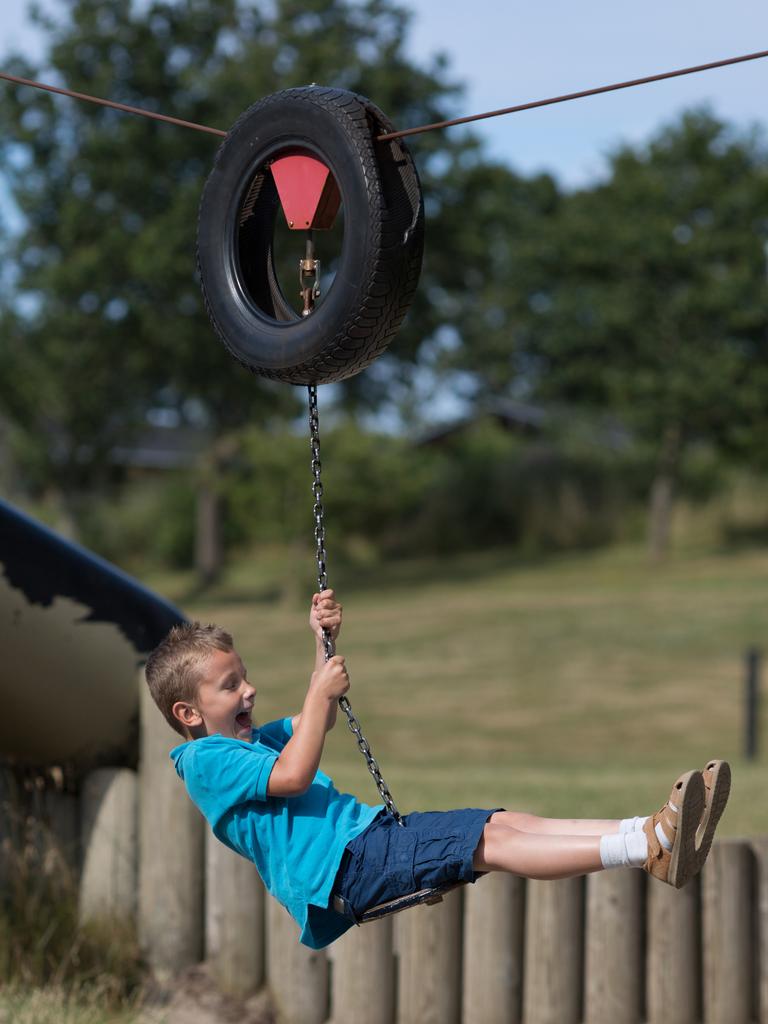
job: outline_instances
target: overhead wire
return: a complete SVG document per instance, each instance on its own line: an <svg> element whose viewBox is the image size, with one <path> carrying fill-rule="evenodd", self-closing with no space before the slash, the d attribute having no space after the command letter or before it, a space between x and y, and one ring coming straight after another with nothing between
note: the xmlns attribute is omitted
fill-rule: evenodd
<svg viewBox="0 0 768 1024"><path fill-rule="evenodd" d="M138 115L179 126L192 129L226 138L227 132L223 130L162 114L143 108L133 106L75 91L0 72L0 78L18 84L32 87L54 93L116 109L124 112Z"/></svg>
<svg viewBox="0 0 768 1024"><path fill-rule="evenodd" d="M496 117L642 85L768 57L767 50L634 79L479 113L381 134L375 140L382 142ZM222 137L226 137L228 133L224 130L162 114L148 109L129 105L60 87L0 72L0 78L16 84L27 86L116 109L125 112Z"/></svg>
<svg viewBox="0 0 768 1024"><path fill-rule="evenodd" d="M619 90L734 64L768 57L768 50L725 59L705 64L694 66L594 88L490 111L396 131L377 136L377 141L386 141L508 114Z"/></svg>

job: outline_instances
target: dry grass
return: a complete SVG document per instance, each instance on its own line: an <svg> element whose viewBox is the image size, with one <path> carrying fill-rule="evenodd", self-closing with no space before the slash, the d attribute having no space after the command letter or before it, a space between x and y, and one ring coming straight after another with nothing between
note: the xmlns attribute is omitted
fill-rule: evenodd
<svg viewBox="0 0 768 1024"><path fill-rule="evenodd" d="M768 804L763 797L765 765L747 765L742 758L743 650L768 636L768 552L761 549L729 554L688 553L661 567L650 566L641 550L627 548L524 565L505 552L465 558L448 563L403 564L375 571L375 579L336 577L346 610L340 653L347 655L353 686L350 697L401 810L472 805L506 805L551 815L622 816L654 810L666 797L675 775L716 755L732 760L735 791L720 834L754 834L768 831ZM257 709L261 721L300 709L314 651L304 612L293 599L279 600L279 582L267 579L279 559L266 564L241 562L216 595L184 604L189 613L230 627L258 688ZM374 803L377 796L342 721L328 741L323 764L341 786Z"/></svg>
<svg viewBox="0 0 768 1024"><path fill-rule="evenodd" d="M71 863L71 852L45 822L44 777L31 774L0 802L4 835L0 844L0 874L4 883L0 908L0 1024L133 1024L142 995L144 976L133 922L113 918L83 925L78 921L76 876Z"/></svg>
<svg viewBox="0 0 768 1024"><path fill-rule="evenodd" d="M140 1024L137 1012L133 1010L110 1010L108 995L92 987L81 991L72 988L50 987L29 989L25 987L5 986L0 994L0 1024Z"/></svg>

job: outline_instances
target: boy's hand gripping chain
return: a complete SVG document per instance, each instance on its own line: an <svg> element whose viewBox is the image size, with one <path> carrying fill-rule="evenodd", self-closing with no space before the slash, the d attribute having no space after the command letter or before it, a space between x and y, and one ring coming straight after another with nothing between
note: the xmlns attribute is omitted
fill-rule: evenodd
<svg viewBox="0 0 768 1024"><path fill-rule="evenodd" d="M319 419L317 401L317 387L311 384L308 388L309 400L309 418L313 481L315 533L318 578L318 588L321 593L328 588L326 561L323 495L323 486L321 480L320 444L319 433ZM349 727L355 736L359 747L388 812L394 817L398 824L402 825L402 819L367 741L346 697L342 696L339 700L339 704L347 718ZM323 641L326 663L335 653L335 646L328 630L323 628Z"/></svg>

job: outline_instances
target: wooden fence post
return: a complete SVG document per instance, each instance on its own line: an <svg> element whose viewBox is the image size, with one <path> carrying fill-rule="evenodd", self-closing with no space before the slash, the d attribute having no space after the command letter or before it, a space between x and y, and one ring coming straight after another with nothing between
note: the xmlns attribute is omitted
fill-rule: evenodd
<svg viewBox="0 0 768 1024"><path fill-rule="evenodd" d="M300 944L297 925L283 907L272 897L267 902L267 981L277 1012L279 1024L323 1024L328 1018L329 965L326 950L316 951Z"/></svg>
<svg viewBox="0 0 768 1024"><path fill-rule="evenodd" d="M138 863L138 780L135 772L122 768L102 768L93 771L85 778L81 791L81 845L83 856L79 893L79 916L81 921L114 918L135 920L137 903Z"/></svg>
<svg viewBox="0 0 768 1024"><path fill-rule="evenodd" d="M47 842L51 844L57 855L75 879L79 877L81 866L81 806L79 797L74 794L50 787L43 793L42 810L42 819L48 831ZM134 889L134 915L135 913L135 887ZM136 805L134 796L134 817ZM134 844L136 836L134 823Z"/></svg>
<svg viewBox="0 0 768 1024"><path fill-rule="evenodd" d="M587 878L585 983L585 1021L589 1024L637 1024L641 1018L643 915L643 873L635 869L619 869L590 874Z"/></svg>
<svg viewBox="0 0 768 1024"><path fill-rule="evenodd" d="M756 886L757 890L755 902L757 909L757 965L758 997L757 1020L759 1024L768 1024L768 835L752 841L756 859Z"/></svg>
<svg viewBox="0 0 768 1024"><path fill-rule="evenodd" d="M329 954L332 963L331 1020L334 1024L355 1024L363 1021L367 1024L394 1024L396 977L393 950L393 918L386 918L379 921L352 928L330 947Z"/></svg>
<svg viewBox="0 0 768 1024"><path fill-rule="evenodd" d="M754 991L753 908L753 855L747 841L722 840L714 844L702 873L704 993L704 1019L707 1024L749 1024L753 1021Z"/></svg>
<svg viewBox="0 0 768 1024"><path fill-rule="evenodd" d="M651 877L647 884L647 971L646 982L647 1004L646 1016L649 1024L697 1024L701 1019L699 907L699 879L691 880L682 890L676 890Z"/></svg>
<svg viewBox="0 0 768 1024"><path fill-rule="evenodd" d="M205 931L205 955L211 966L212 974L221 991L240 998L254 993L262 985L264 977L265 889L255 866L220 842L208 831L206 839Z"/></svg>
<svg viewBox="0 0 768 1024"><path fill-rule="evenodd" d="M182 739L171 730L151 698L142 670L139 681L140 732L139 809L139 939L150 966L158 973L176 972L201 960L203 949L204 819L190 799L169 758L169 751Z"/></svg>
<svg viewBox="0 0 768 1024"><path fill-rule="evenodd" d="M35 845L40 862L45 862L50 869L54 858L59 867L52 869L68 871L73 880L77 878L80 870L80 799L72 793L66 792L55 777L59 769L55 769L45 778L42 772L30 789L19 788L20 781L17 777L14 788L16 800L16 827L22 829L16 838L26 842L30 841Z"/></svg>
<svg viewBox="0 0 768 1024"><path fill-rule="evenodd" d="M459 1024L460 1017L462 889L457 889L445 896L442 902L431 906L424 905L406 911L396 918L398 961L398 1003L396 1019L399 1024Z"/></svg>
<svg viewBox="0 0 768 1024"><path fill-rule="evenodd" d="M464 890L464 946L463 969L462 1024L520 1024L522 1016L522 980L525 884L523 879L501 872L492 872Z"/></svg>
<svg viewBox="0 0 768 1024"><path fill-rule="evenodd" d="M584 882L583 877L552 881L529 881L527 889L524 970L523 1019L526 1024L577 1024L581 1019L582 990Z"/></svg>

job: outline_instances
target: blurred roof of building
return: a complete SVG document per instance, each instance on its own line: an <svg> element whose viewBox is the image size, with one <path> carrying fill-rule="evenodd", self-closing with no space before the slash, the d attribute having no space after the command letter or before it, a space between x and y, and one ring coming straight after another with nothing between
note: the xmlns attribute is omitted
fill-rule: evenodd
<svg viewBox="0 0 768 1024"><path fill-rule="evenodd" d="M431 427L415 440L415 445L420 446L436 444L452 436L485 419L491 419L510 431L526 435L537 435L541 433L550 415L543 407L508 399L497 399L475 409L471 414Z"/></svg>

